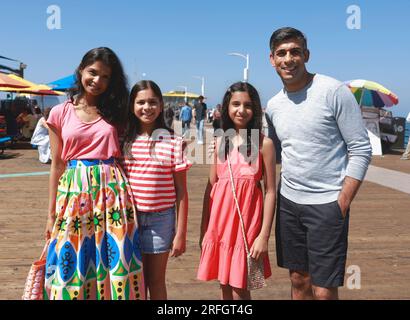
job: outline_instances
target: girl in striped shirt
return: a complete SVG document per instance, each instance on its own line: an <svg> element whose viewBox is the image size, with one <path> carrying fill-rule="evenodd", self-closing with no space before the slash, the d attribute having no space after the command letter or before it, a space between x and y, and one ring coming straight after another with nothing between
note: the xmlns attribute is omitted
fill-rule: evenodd
<svg viewBox="0 0 410 320"><path fill-rule="evenodd" d="M186 184L186 173L190 165L184 155L184 142L182 138L175 136L173 131L165 126L163 114L164 105L161 90L155 82L143 80L135 84L131 91L129 107L130 112L126 129L124 143L124 168L129 179L136 207L140 234L141 249L143 257L145 282L151 300L163 300L167 299L165 280L166 267L169 255L177 257L185 252L186 244L188 201L188 196Z"/></svg>

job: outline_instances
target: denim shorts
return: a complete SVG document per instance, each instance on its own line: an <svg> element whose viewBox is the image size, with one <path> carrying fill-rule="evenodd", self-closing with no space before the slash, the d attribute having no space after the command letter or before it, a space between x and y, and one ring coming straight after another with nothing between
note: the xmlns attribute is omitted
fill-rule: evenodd
<svg viewBox="0 0 410 320"><path fill-rule="evenodd" d="M147 254L157 254L170 251L173 239L175 235L175 207L174 207L158 212L144 212L138 211L137 215L140 237L140 244L141 252Z"/></svg>

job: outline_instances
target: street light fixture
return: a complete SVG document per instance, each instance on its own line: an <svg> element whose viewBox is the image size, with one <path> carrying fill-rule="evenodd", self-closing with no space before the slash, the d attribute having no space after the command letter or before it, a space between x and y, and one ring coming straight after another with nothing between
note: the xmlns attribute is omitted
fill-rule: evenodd
<svg viewBox="0 0 410 320"><path fill-rule="evenodd" d="M204 98L205 96L205 78L202 76L193 76L194 78L202 80L201 81L201 94Z"/></svg>
<svg viewBox="0 0 410 320"><path fill-rule="evenodd" d="M147 75L147 73L145 72L138 72L139 70L137 67L137 61L138 60L134 59L134 68L133 66L134 71L133 73L135 77L137 80L138 82L141 78L141 80L145 80L144 79Z"/></svg>
<svg viewBox="0 0 410 320"><path fill-rule="evenodd" d="M228 55L234 56L238 56L244 58L246 61L246 67L244 69L244 81L247 82L248 82L249 68L249 54L244 55L244 54L234 52L232 53L228 53Z"/></svg>
<svg viewBox="0 0 410 320"><path fill-rule="evenodd" d="M177 86L183 88L185 91L185 98L184 99L186 104L187 102L187 95L188 87L186 86Z"/></svg>

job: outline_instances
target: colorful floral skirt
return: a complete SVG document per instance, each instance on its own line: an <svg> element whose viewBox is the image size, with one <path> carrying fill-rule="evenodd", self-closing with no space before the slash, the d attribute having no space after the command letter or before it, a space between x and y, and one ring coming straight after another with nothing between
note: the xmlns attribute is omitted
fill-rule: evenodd
<svg viewBox="0 0 410 320"><path fill-rule="evenodd" d="M132 201L130 187L122 169L112 160L103 161L99 160L71 160L59 181L56 203L56 220L51 237L47 257L44 299L51 299L132 300L139 299L145 299L145 291L137 222L135 209Z"/></svg>

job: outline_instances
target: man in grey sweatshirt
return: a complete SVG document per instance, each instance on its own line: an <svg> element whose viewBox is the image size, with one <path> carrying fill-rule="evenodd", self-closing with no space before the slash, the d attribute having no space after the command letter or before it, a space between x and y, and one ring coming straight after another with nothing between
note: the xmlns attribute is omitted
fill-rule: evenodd
<svg viewBox="0 0 410 320"><path fill-rule="evenodd" d="M338 299L338 286L343 286L346 261L349 217L349 208L366 173L371 157L371 145L361 117L360 109L354 97L346 85L339 81L323 75L309 73L305 66L309 59L306 37L298 30L291 28L281 28L274 32L270 40L270 59L285 87L268 102L266 117L270 137L276 135L280 141L282 150L281 180L279 190L276 223L276 243L278 266L289 269L292 288L291 293L293 299Z"/></svg>

